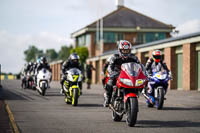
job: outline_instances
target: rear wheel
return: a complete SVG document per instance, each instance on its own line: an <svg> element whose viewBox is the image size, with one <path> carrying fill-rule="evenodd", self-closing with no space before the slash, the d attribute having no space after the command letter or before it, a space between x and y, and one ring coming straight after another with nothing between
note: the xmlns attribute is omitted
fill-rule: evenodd
<svg viewBox="0 0 200 133"><path fill-rule="evenodd" d="M129 98L127 102L127 115L126 124L127 122L128 126L133 127L136 123L137 119L138 107L138 102L137 98Z"/></svg>
<svg viewBox="0 0 200 133"><path fill-rule="evenodd" d="M74 88L73 90L72 103L73 106L77 106L78 102L78 96L79 98L78 93L78 88Z"/></svg>
<svg viewBox="0 0 200 133"><path fill-rule="evenodd" d="M163 108L164 100L164 90L161 86L159 89L158 87L158 97L156 101L156 108L159 110Z"/></svg>

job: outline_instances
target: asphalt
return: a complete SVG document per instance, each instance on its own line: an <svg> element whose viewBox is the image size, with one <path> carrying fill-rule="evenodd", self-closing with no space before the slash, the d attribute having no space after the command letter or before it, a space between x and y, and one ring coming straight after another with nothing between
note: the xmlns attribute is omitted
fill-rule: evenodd
<svg viewBox="0 0 200 133"><path fill-rule="evenodd" d="M6 109L6 105L4 101L5 97L3 95L3 91L1 86L0 88L0 133L12 133L12 129L10 123L9 117L7 112Z"/></svg>
<svg viewBox="0 0 200 133"><path fill-rule="evenodd" d="M59 93L60 89L59 82L52 82L51 87L47 92L46 96L40 96L36 91L30 90L24 90L20 88L20 81L15 80L13 81L2 81L3 85L4 97L6 102L9 106L14 116L16 124L19 129L21 133L90 133L126 133L130 132L139 133L170 133L168 132L177 133L200 133L200 92L196 91L181 91L169 90L166 96L167 100L165 102L163 110L157 110L154 108L147 108L145 104L145 99L141 96L139 99L139 111L138 118L137 122L135 126L131 128L126 125L125 120L125 116L121 122L113 122L111 116L111 111L107 108L102 108L103 98L103 90L101 85L92 85L91 89L87 91L85 84L83 87L83 95L80 97L78 107L73 107L64 103L64 96ZM0 133L2 131L0 127Z"/></svg>

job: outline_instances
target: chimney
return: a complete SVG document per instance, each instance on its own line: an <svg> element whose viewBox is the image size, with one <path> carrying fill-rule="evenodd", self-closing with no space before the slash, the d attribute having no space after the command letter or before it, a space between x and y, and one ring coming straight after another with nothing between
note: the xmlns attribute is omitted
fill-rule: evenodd
<svg viewBox="0 0 200 133"><path fill-rule="evenodd" d="M124 0L116 0L116 4L117 8L118 9L122 7L124 7Z"/></svg>

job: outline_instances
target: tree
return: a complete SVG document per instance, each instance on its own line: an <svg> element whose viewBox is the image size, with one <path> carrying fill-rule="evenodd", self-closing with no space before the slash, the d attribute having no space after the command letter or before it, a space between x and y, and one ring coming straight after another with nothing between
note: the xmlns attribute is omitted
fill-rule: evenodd
<svg viewBox="0 0 200 133"><path fill-rule="evenodd" d="M72 46L68 47L66 46L62 46L61 49L58 54L58 59L66 60L69 56L70 55L70 51L72 48Z"/></svg>
<svg viewBox="0 0 200 133"><path fill-rule="evenodd" d="M28 62L32 61L36 61L36 58L38 58L42 56L43 56L43 51L38 49L38 48L32 45L31 47L30 45L28 49L24 51L25 56L25 60Z"/></svg>
<svg viewBox="0 0 200 133"><path fill-rule="evenodd" d="M88 57L88 51L87 47L78 47L74 49L71 49L70 53L72 53L76 52L80 57L80 59L81 63L85 63L85 62Z"/></svg>
<svg viewBox="0 0 200 133"><path fill-rule="evenodd" d="M58 53L53 49L47 49L45 54L46 56L49 60L49 61L53 61L57 59L58 55Z"/></svg>

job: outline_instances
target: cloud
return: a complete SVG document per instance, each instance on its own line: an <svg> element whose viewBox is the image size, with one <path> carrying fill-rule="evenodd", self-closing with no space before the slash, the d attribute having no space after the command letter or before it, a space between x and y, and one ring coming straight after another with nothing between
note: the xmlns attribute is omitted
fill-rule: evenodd
<svg viewBox="0 0 200 133"><path fill-rule="evenodd" d="M179 35L182 35L196 32L200 32L200 20L196 19L192 20L191 20L184 22L184 23L177 26L176 30L180 31L179 32L178 36Z"/></svg>
<svg viewBox="0 0 200 133"><path fill-rule="evenodd" d="M19 35L15 35L3 30L1 31L0 32L0 50L1 48L0 57L0 63L2 66L2 70L3 72L7 72L18 73L21 69L24 63L25 63L24 58L24 52L30 45L34 45L39 49L45 50L48 49L53 48L57 51L59 51L62 45L68 45L73 43L73 39L67 39L67 37L58 35L53 33L45 32L41 32L37 34L31 35L25 35L23 34Z"/></svg>

